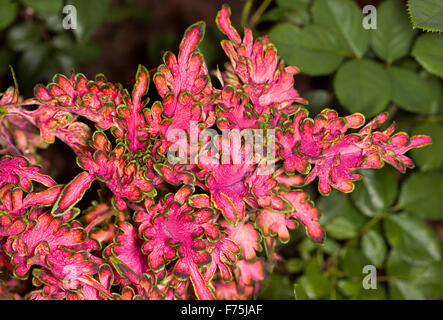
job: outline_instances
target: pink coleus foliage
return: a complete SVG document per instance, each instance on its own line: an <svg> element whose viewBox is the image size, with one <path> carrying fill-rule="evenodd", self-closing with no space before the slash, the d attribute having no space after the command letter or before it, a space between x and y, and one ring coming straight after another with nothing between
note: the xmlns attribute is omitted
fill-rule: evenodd
<svg viewBox="0 0 443 320"><path fill-rule="evenodd" d="M148 105L150 74L145 67L139 66L133 91L129 93L122 85L109 83L103 75L98 75L93 82L81 74L59 75L47 86L37 85L33 99L21 100L16 87L8 89L0 99L0 152L7 155L0 159L0 268L5 269L11 279L0 285L0 296L9 295L17 280L32 277L35 288L26 299L247 299L257 295L266 272L277 256L277 244L289 241L290 230L302 224L312 241L321 243L325 235L319 222L320 212L301 188L318 178L318 191L326 196L334 188L344 192L352 192L359 169L378 168L387 163L402 171L414 165L405 154L408 150L429 144L432 140L426 136L409 137L405 132L395 133L393 125L382 131L377 130L387 119L387 114L381 114L366 125L362 113L340 117L334 110L326 109L312 119L293 84L298 69L279 60L276 47L265 37L254 40L250 29L245 28L243 40L231 24L229 8L223 6L216 18L219 28L229 38L221 44L230 61L224 72L217 72L221 86L212 83L202 54L197 47L204 35L204 23L193 24L186 32L177 55L167 52L152 79L161 100ZM37 150L57 138L70 146L82 171L67 184L60 185L43 173L52 159L42 159ZM244 129L267 130L271 133L258 150L239 133ZM93 186L100 189L99 200L83 211L76 207ZM178 142L184 155L181 162L171 162L170 151L176 152ZM83 121L84 117L96 125L93 129ZM241 148L235 149L235 139L241 142ZM224 136L226 130L234 131L233 135ZM29 110L28 105L36 105L37 109ZM206 135L211 129L215 136ZM207 151L212 147L216 154Z"/></svg>

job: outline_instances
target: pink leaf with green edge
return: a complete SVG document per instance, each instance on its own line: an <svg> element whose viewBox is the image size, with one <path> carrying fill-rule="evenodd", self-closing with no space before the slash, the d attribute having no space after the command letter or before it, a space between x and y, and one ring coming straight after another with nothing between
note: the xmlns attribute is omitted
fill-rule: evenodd
<svg viewBox="0 0 443 320"><path fill-rule="evenodd" d="M224 227L229 239L230 239L240 246L241 250L241 255L243 259L250 260L256 258L256 252L260 250L260 236L254 226L250 223L245 221L234 227L225 221L221 221L221 226Z"/></svg>
<svg viewBox="0 0 443 320"><path fill-rule="evenodd" d="M167 212L162 215L158 215L153 218L152 225L144 230L144 235L147 240L143 246L144 252L149 253L148 260L151 268L155 271L163 269L166 262L173 259L177 256L176 250L178 245L181 252L182 250L185 255L190 254L197 249L202 249L198 246L205 244L202 241L193 239L204 234L204 228L200 224L208 222L209 216L205 217L202 223L194 222L196 213L192 213L192 208L186 205L179 206L177 202L173 202L169 204ZM200 211L203 213L207 214L207 211Z"/></svg>
<svg viewBox="0 0 443 320"><path fill-rule="evenodd" d="M25 155L33 165L41 162L41 156L37 152L37 148L44 148L45 144L33 124L15 112L18 108L15 104L19 103L19 96L18 89L10 86L0 99L0 154L19 155Z"/></svg>
<svg viewBox="0 0 443 320"><path fill-rule="evenodd" d="M249 191L245 185L245 179L252 174L255 169L253 163L231 164L220 164L220 162L212 157L202 155L198 159L199 163L199 167L207 172L205 185L211 194L211 200L215 207L220 210L227 221L234 225L243 220L245 213L245 205L244 198ZM250 154L250 145L242 146L240 153L242 159L247 159L246 155ZM231 148L234 144L230 144Z"/></svg>
<svg viewBox="0 0 443 320"><path fill-rule="evenodd" d="M48 213L44 213L34 219L30 220L26 230L19 235L9 237L5 245L5 249L11 256L11 261L15 266L15 274L23 279L31 266L35 264L46 266L45 259L50 252L57 249L62 246L69 248L74 248L84 243L86 239L86 231L80 228L71 228L70 223L64 223L58 218L54 218Z"/></svg>
<svg viewBox="0 0 443 320"><path fill-rule="evenodd" d="M252 107L248 102L248 98L246 94L230 85L225 85L222 90L219 98L214 101L217 106L216 112L217 116L217 126L221 129L240 129L238 130L254 128L258 130L260 120L264 121L256 115Z"/></svg>
<svg viewBox="0 0 443 320"><path fill-rule="evenodd" d="M252 31L246 27L243 42L233 27L229 18L230 12L229 7L225 6L219 12L216 19L219 29L229 37L230 41L223 41L222 46L225 52L230 59L232 69L228 71L224 78L229 84L233 84L237 88L243 88L250 98L257 114L269 113L268 106L276 104L278 109L282 109L290 105L294 102L305 103L305 100L299 96L298 92L294 88L294 75L298 73L298 69L294 67L286 67L277 61L277 51L274 45L270 43L267 37L260 38L253 43Z"/></svg>
<svg viewBox="0 0 443 320"><path fill-rule="evenodd" d="M222 9L218 11L216 18L216 22L220 30L228 36L228 38L234 42L234 44L238 45L242 42L241 38L236 30L231 24L230 20L231 10L229 6L225 5L223 5Z"/></svg>
<svg viewBox="0 0 443 320"><path fill-rule="evenodd" d="M148 254L148 259L149 265L154 272L162 271L168 262L178 258L174 268L174 274L181 281L191 280L197 296L202 299L208 299L212 297L212 294L201 274L199 268L203 267L211 263L211 257L208 251L208 243L204 236L214 216L213 210L208 208L194 209L188 205L188 199L192 191L192 187L186 186L180 189L174 196L167 196L160 210L160 203L150 208L159 212L152 218L152 222L145 224L143 234L146 240L142 249ZM212 228L209 228L212 236Z"/></svg>
<svg viewBox="0 0 443 320"><path fill-rule="evenodd" d="M295 187L296 186L300 186L304 184L304 177L301 175L295 175L289 176L285 174L283 168L277 170L275 177L275 179L278 183L278 184L283 186L287 188Z"/></svg>
<svg viewBox="0 0 443 320"><path fill-rule="evenodd" d="M73 149L73 150L77 155L87 150L88 141L91 137L91 131L89 127L85 124L81 122L72 122L62 127L58 127L54 132L54 135Z"/></svg>
<svg viewBox="0 0 443 320"><path fill-rule="evenodd" d="M324 233L318 221L321 214L318 208L314 208L313 203L309 199L308 194L302 191L291 191L287 193L282 193L283 197L287 199L296 210L289 213L289 217L295 218L303 224L306 228L308 234L311 239L316 242L323 242L324 238Z"/></svg>
<svg viewBox="0 0 443 320"><path fill-rule="evenodd" d="M26 191L32 191L32 181L38 182L48 187L54 186L56 184L53 179L48 176L39 173L39 167L31 165L28 160L22 157L13 157L5 156L0 159L0 187L1 187L7 184L11 184L16 185Z"/></svg>
<svg viewBox="0 0 443 320"><path fill-rule="evenodd" d="M145 273L138 275L126 264L118 259L114 257L110 257L110 261L120 277L122 276L121 285L128 289L131 288L137 298L146 300L149 299L153 299L154 294L155 296L156 287L153 286L155 281L151 275L152 274Z"/></svg>
<svg viewBox="0 0 443 320"><path fill-rule="evenodd" d="M390 136L389 134L376 132L373 136L373 143L381 148L380 155L383 160L393 166L399 171L404 172L408 168L413 168L414 164L412 160L403 154L411 149L424 147L432 143L432 139L430 137L422 135L409 137L407 133L401 132L394 134L396 135Z"/></svg>
<svg viewBox="0 0 443 320"><path fill-rule="evenodd" d="M33 273L34 277L34 282L44 284L43 290L47 290L52 287L52 292L65 293L65 297L69 300L73 299L86 300L100 300L113 298L109 290L112 280L112 273L109 266L100 261L92 261L86 252L70 252L66 250L54 250L48 257L48 264L51 268L51 271L35 269Z"/></svg>
<svg viewBox="0 0 443 320"><path fill-rule="evenodd" d="M296 223L292 220L288 219L287 214L283 212L276 211L269 209L262 209L258 214L256 218L256 225L262 232L265 237L272 237L277 236L281 242L286 243L289 241L289 233L288 229L295 229Z"/></svg>
<svg viewBox="0 0 443 320"><path fill-rule="evenodd" d="M107 221L119 213L105 203L95 203L90 207L83 213L86 225L87 223L86 230L89 232L95 227L106 221Z"/></svg>
<svg viewBox="0 0 443 320"><path fill-rule="evenodd" d="M210 102L212 93L212 86L209 80L208 71L202 56L198 51L197 47L204 35L205 24L202 21L193 25L188 28L180 45L180 50L178 58L171 52L167 52L162 59L164 63L158 67L157 72L154 76L154 82L160 95L164 97L170 92L172 92L176 100L182 91L189 91L199 101L205 105ZM173 115L166 112L165 114L169 117Z"/></svg>
<svg viewBox="0 0 443 320"><path fill-rule="evenodd" d="M194 184L196 179L194 175L191 171L186 170L185 166L179 165L170 166L163 164L155 164L154 167L157 172L164 178L164 180L171 184L175 185L186 184Z"/></svg>
<svg viewBox="0 0 443 320"><path fill-rule="evenodd" d="M251 206L256 207L269 207L278 210L286 210L287 212L289 206L283 198L275 192L277 184L277 180L273 179L274 174L272 168L266 168L265 161L258 164L257 168L252 175L245 180L245 184L248 188L248 201Z"/></svg>
<svg viewBox="0 0 443 320"><path fill-rule="evenodd" d="M19 94L18 89L17 87L13 87L11 86L2 94L1 95L0 102L0 106L17 103L19 99Z"/></svg>
<svg viewBox="0 0 443 320"><path fill-rule="evenodd" d="M55 186L40 192L35 192L27 195L23 199L23 193L22 189L17 188L5 193L0 190L0 195L2 196L2 200L0 202L0 210L5 210L14 215L23 215L27 208L31 207L46 206L53 205L57 199L62 189L62 186Z"/></svg>
<svg viewBox="0 0 443 320"><path fill-rule="evenodd" d="M284 125L286 129L277 131L277 141L280 147L280 154L284 161L286 171L291 172L296 170L301 173L306 174L310 169L309 160L321 157L324 150L331 147L335 142L339 142L348 128L358 128L364 122L364 117L360 114L354 114L343 118L339 118L336 112L329 109L325 109L313 119L308 118L308 111L301 107L296 113L293 120L288 122Z"/></svg>
<svg viewBox="0 0 443 320"><path fill-rule="evenodd" d="M90 130L88 126L83 123L76 122L77 116L58 107L44 104L41 104L35 111L25 111L18 107L8 113L20 116L39 129L41 137L46 143L54 143L56 137L58 138L70 146L76 154L84 152L87 148L87 142L90 137Z"/></svg>
<svg viewBox="0 0 443 320"><path fill-rule="evenodd" d="M148 125L146 129L148 133L149 133L151 137L156 137L161 133L165 131L165 124L166 120L163 111L163 104L159 101L155 101L152 105L150 109L146 108L143 110L144 116Z"/></svg>
<svg viewBox="0 0 443 320"><path fill-rule="evenodd" d="M192 195L189 199L189 204L194 207L199 208L210 207L210 198L208 195L204 194L201 194L197 195Z"/></svg>
<svg viewBox="0 0 443 320"><path fill-rule="evenodd" d="M345 135L340 138L329 147L323 150L321 156L314 158L308 160L316 165L306 178L305 182L308 183L319 177L319 191L324 194L328 194L332 187L344 192L351 192L354 188L352 181L359 179L361 176L352 172L361 168L379 168L383 166L383 160L403 172L407 167L413 167L413 162L403 154L412 148L422 147L433 142L429 137L423 136L419 136L410 138L406 133L398 133L394 135L394 125L383 131L373 131L387 120L387 114L383 113L371 121L356 134L351 134Z"/></svg>
<svg viewBox="0 0 443 320"><path fill-rule="evenodd" d="M161 127L161 134L169 140L171 136L175 136L174 131L182 130L190 134L191 130L191 123L205 122L206 117L203 113L202 104L195 100L194 96L187 91L183 91L176 97L170 93L166 95L163 101L163 106L164 120L159 124L155 124L156 126ZM209 126L213 124L211 123L203 125L205 126Z"/></svg>
<svg viewBox="0 0 443 320"><path fill-rule="evenodd" d="M250 286L243 288L243 290L239 290L238 286L234 281L228 282L220 281L215 284L217 299L220 300L250 300L254 292L254 287Z"/></svg>
<svg viewBox="0 0 443 320"><path fill-rule="evenodd" d="M276 136L277 137L276 141L279 147L279 155L284 161L284 167L287 172L292 172L297 171L303 174L307 173L309 170L309 165L308 161L303 158L303 156L297 149L301 139L300 124L308 115L308 111L302 107L295 115L292 122L289 126L285 125L286 129L279 130L277 127Z"/></svg>
<svg viewBox="0 0 443 320"><path fill-rule="evenodd" d="M103 75L97 75L94 81L89 81L84 75L80 74L76 75L72 73L69 79L62 75L55 75L53 82L46 87L39 85L34 89L35 96L39 101L60 109L68 111L87 118L96 123L101 129L108 129L116 123L113 118L116 114L115 111L116 107L122 103L121 85L116 85L109 83Z"/></svg>
<svg viewBox="0 0 443 320"><path fill-rule="evenodd" d="M319 177L319 191L323 194L329 194L332 186L333 187L343 192L352 192L354 188L354 184L351 182L360 178L360 175L351 173L355 170L362 166L364 162L364 157L362 149L359 145L361 141L359 136L355 135L348 135L331 148L325 150L322 155L318 160L311 160L311 162L316 165L306 178L305 182L308 183L315 179L315 177Z"/></svg>
<svg viewBox="0 0 443 320"><path fill-rule="evenodd" d="M73 180L66 185L57 200L52 209L51 213L55 216L60 216L72 208L77 202L81 200L84 194L90 187L95 178L94 176L87 172L82 172L76 176Z"/></svg>
<svg viewBox="0 0 443 320"><path fill-rule="evenodd" d="M111 250L114 256L122 262L126 264L139 278L145 273L149 272L149 267L147 261L147 256L143 254L141 249L143 242L137 235L137 230L130 224L126 222L118 222L118 232L116 236L115 240L111 245Z"/></svg>
<svg viewBox="0 0 443 320"><path fill-rule="evenodd" d="M68 210L80 200L82 195L90 186L92 182L96 179L104 182L109 189L113 192L117 210L122 210L126 208L126 204L124 198L130 201L138 202L142 200L143 196L151 196L156 193L152 184L145 177L144 171L139 166L136 162L128 160L124 145L119 144L111 151L110 142L103 133L98 131L94 134L91 146L95 151L93 155L89 154L84 154L77 159L80 167L87 171L80 174L66 186L52 211L54 215L61 215Z"/></svg>
<svg viewBox="0 0 443 320"><path fill-rule="evenodd" d="M82 277L96 274L98 271L98 266L93 262L88 260L87 252L70 252L66 250L53 250L48 255L47 262L52 274L59 279L62 280L65 288L71 290L77 289L81 284L79 281Z"/></svg>
<svg viewBox="0 0 443 320"><path fill-rule="evenodd" d="M241 253L241 249L238 244L233 241L225 236L223 236L217 243L212 243L208 246L213 247L211 253L211 263L206 269L204 274L204 278L206 282L212 281L218 269L220 276L223 280L228 281L232 280L232 270L231 270L236 263Z"/></svg>
<svg viewBox="0 0 443 320"><path fill-rule="evenodd" d="M194 254L194 258L180 258L177 262L175 266L174 272L177 277L181 280L189 278L193 286L195 294L199 300L212 300L216 297L212 291L204 280L201 274L198 269L198 263L203 261L203 265L207 264L207 259L211 260L210 259L208 253L200 253Z"/></svg>
<svg viewBox="0 0 443 320"><path fill-rule="evenodd" d="M242 259L236 265L236 272L235 272L240 288L250 286L254 284L254 282L259 282L265 279L265 274L263 268L263 264L261 260L258 260L254 262L250 262Z"/></svg>
<svg viewBox="0 0 443 320"><path fill-rule="evenodd" d="M7 237L17 235L23 232L27 227L27 223L25 220L21 219L13 219L9 214L5 213L0 213L0 237Z"/></svg>
<svg viewBox="0 0 443 320"><path fill-rule="evenodd" d="M128 145L131 150L135 152L143 150L146 146L149 139L149 134L146 128L147 124L144 112L144 108L148 101L142 101L142 97L147 93L149 86L150 79L148 70L143 66L139 65L136 76L136 83L135 83L131 98L124 91L123 98L124 104L117 106L117 117L120 123L119 127L114 127L113 134L118 138L128 140Z"/></svg>

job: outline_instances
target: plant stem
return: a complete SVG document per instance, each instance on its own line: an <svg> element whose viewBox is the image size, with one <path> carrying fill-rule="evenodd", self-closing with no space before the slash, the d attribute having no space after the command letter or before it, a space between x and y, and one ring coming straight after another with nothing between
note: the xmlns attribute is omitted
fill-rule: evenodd
<svg viewBox="0 0 443 320"><path fill-rule="evenodd" d="M272 3L273 0L264 0L256 11L252 16L249 22L249 26L252 28L259 22L260 18L266 10L268 6Z"/></svg>
<svg viewBox="0 0 443 320"><path fill-rule="evenodd" d="M424 123L443 122L443 115L432 115L422 118L416 118L409 120L401 121L397 123L397 124L398 127L402 127L415 124Z"/></svg>
<svg viewBox="0 0 443 320"><path fill-rule="evenodd" d="M397 207L393 207L389 209L388 209L378 216L373 218L365 224L362 228L354 237L347 241L343 247L340 250L348 248L351 245L371 228L376 224L383 219L389 214L393 212L398 210L398 208Z"/></svg>
<svg viewBox="0 0 443 320"><path fill-rule="evenodd" d="M253 0L246 0L246 2L244 6L242 11L241 22L241 27L243 28L246 26L250 12L253 2Z"/></svg>

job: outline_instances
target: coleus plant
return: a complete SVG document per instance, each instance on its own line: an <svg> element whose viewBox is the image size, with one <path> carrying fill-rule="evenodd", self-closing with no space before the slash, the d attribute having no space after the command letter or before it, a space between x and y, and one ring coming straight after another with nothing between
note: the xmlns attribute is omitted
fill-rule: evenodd
<svg viewBox="0 0 443 320"><path fill-rule="evenodd" d="M102 74L90 81L83 74L56 75L51 84L35 86L35 97L24 100L19 96L17 86L8 89L1 98L0 138L2 157L0 162L0 268L8 275L0 287L0 295L21 298L14 291L20 280L31 278L35 289L24 297L31 299L247 299L257 296L261 282L278 259L277 243L289 241L289 230L301 224L313 242L323 243L325 235L319 223L320 212L301 188L318 178L318 191L326 197L333 188L348 193L354 190L353 181L360 179L357 169L381 168L386 162L403 172L414 164L405 154L408 150L431 144L428 136L409 137L405 132L394 133L394 125L379 130L389 116L384 113L364 125L365 117L358 113L341 117L333 109L325 109L313 118L309 117L307 103L294 88L294 76L299 72L295 66L286 66L278 57L276 48L265 36L254 41L250 28L246 28L242 39L230 21L230 10L225 5L215 18L219 28L228 38L220 44L230 60L224 72L215 72L218 84L212 82L198 45L204 34L204 22L196 23L186 31L177 56L168 51L151 79L162 100L149 104L147 97L151 80L150 72L144 66L139 66L132 94L118 84L109 83ZM37 151L57 138L73 149L82 172L65 185L60 185L43 173L52 159L43 159ZM95 180L100 182L100 198L85 211L76 207ZM244 130L252 130L255 139L262 141L260 147L247 141ZM257 136L266 130L267 140ZM181 161L173 161L180 150ZM242 148L235 149L235 138Z"/></svg>

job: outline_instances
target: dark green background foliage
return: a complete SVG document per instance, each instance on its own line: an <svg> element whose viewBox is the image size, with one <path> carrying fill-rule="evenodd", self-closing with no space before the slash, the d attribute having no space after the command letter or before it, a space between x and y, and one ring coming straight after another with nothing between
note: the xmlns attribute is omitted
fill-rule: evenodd
<svg viewBox="0 0 443 320"><path fill-rule="evenodd" d="M146 12L137 7L135 1L130 0L120 1L115 4L111 4L110 0L6 0L0 0L0 76L7 76L9 72L8 64L14 66L22 89L30 89L38 82L51 80L55 73L67 74L73 69L80 70L83 63L93 63L101 58L101 49L98 43L91 38L95 31L106 22L120 24L129 19L138 20L144 20ZM77 11L77 29L72 31L63 29L62 21L67 15L62 12L64 6L69 4L74 5Z"/></svg>
<svg viewBox="0 0 443 320"><path fill-rule="evenodd" d="M426 299L443 298L443 262L442 258L443 220L443 33L443 2L439 0L387 0L383 1L321 0L300 0L188 1L164 0L160 5L154 1L63 0L0 0L0 83L3 89L9 81L8 64L14 65L22 90L30 89L36 82L45 82L58 72L67 73L73 68L90 76L102 71L111 81L128 82L138 63L143 63L151 69L158 65L163 50L177 51L179 41L187 25L203 18L207 23L206 37L201 47L210 69L220 68L226 59L218 45L222 37L213 23L216 12L224 2L232 6L234 24L252 27L255 36L269 34L286 63L299 67L301 73L296 78L296 87L309 102L310 115L314 116L326 106L336 109L343 115L360 111L369 119L380 112L388 111L398 130L414 134L427 134L433 138L433 145L411 152L417 167L403 175L387 165L381 170L362 171L363 178L351 195L333 191L329 197L321 197L312 183L306 189L323 213L321 223L327 234L324 245L317 245L308 239L302 227L292 232L290 243L280 246L282 259L276 262L271 275L266 277L260 299ZM67 3L75 4L78 10L80 28L75 33L61 29L62 7ZM377 29L364 30L362 7L368 4L377 5ZM377 290L364 290L362 284L364 266L369 264L377 268ZM53 168L63 173L67 166L62 164ZM70 180L62 176L58 181Z"/></svg>

